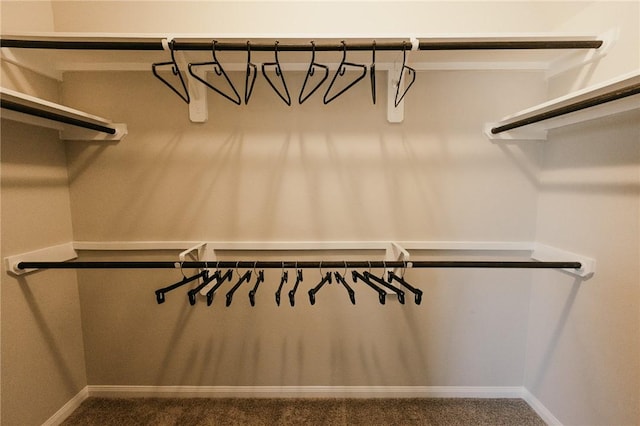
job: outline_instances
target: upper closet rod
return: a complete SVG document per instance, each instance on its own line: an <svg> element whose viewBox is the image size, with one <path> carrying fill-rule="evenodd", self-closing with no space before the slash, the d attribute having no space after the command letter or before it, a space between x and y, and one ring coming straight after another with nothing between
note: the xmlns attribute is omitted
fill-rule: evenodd
<svg viewBox="0 0 640 426"><path fill-rule="evenodd" d="M447 40L430 41L426 40L418 42L418 50L510 50L533 49L596 49L602 46L603 40ZM164 50L164 39L160 38L153 39L135 40L124 39L84 40L57 38L40 39L13 37L0 38L0 47L44 49L103 50ZM186 40L174 39L174 50L180 50L207 51L211 49L211 40ZM281 42L278 46L278 51L311 51L312 47L307 42L301 43L293 43ZM242 42L219 42L215 48L219 51L247 51L246 41ZM406 48L406 41L397 41L391 42L377 41L376 50L387 50L401 51ZM334 43L319 43L315 45L315 51L343 51L342 43ZM274 42L251 42L251 49L255 51L274 51ZM359 50L368 51L372 49L372 42L349 42L346 50Z"/></svg>
<svg viewBox="0 0 640 426"><path fill-rule="evenodd" d="M0 38L0 46L18 48L43 49L82 50L164 50L163 42L164 38L142 39L133 40L131 39L106 38L103 40L90 39L82 40L75 38L53 37L49 38L19 37L8 36Z"/></svg>
<svg viewBox="0 0 640 426"><path fill-rule="evenodd" d="M311 268L315 269L322 268L328 269L345 268L435 268L509 268L582 269L581 262L520 261L373 261L222 261L218 262L192 261L179 262L167 261L80 261L76 262L18 262L17 269L163 269L186 268L261 268L298 269Z"/></svg>

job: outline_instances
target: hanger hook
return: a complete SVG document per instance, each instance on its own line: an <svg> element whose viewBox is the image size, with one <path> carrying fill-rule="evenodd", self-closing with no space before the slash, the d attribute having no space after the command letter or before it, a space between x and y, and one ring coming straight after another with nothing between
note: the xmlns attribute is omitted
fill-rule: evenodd
<svg viewBox="0 0 640 426"><path fill-rule="evenodd" d="M177 62L175 58L175 50L174 48L175 40L172 39L169 44L171 58L173 63L172 68L172 72L175 76L179 74L179 69L177 65Z"/></svg>
<svg viewBox="0 0 640 426"><path fill-rule="evenodd" d="M179 66L175 57L175 40L171 40L167 42L170 51L171 61L155 63L151 65L153 75L169 88L188 104L190 103L190 96L185 82L180 72ZM182 93L172 84L166 79L161 76L157 71L158 67L171 65L171 73L179 78L184 93Z"/></svg>
<svg viewBox="0 0 640 426"><path fill-rule="evenodd" d="M343 57L341 62L339 66L339 72L340 76L344 76L345 72L346 72L346 68L344 65L346 61L347 49L346 43L343 39L341 42L343 47Z"/></svg>
<svg viewBox="0 0 640 426"><path fill-rule="evenodd" d="M311 41L312 51L311 66L310 66L308 74L309 76L313 76L315 72L315 66L314 68L315 58L315 43L313 40Z"/></svg>
<svg viewBox="0 0 640 426"><path fill-rule="evenodd" d="M373 103L375 106L376 102L376 80L375 76L376 56L376 42L377 41L373 40L372 45L372 62L369 69L370 75L371 91Z"/></svg>
<svg viewBox="0 0 640 426"><path fill-rule="evenodd" d="M276 76L280 77L281 75L281 69L278 56L278 48L279 42L277 39L274 46L274 51L276 66L275 70Z"/></svg>
<svg viewBox="0 0 640 426"><path fill-rule="evenodd" d="M345 259L344 264L344 277L348 276L347 275L348 270L347 267L347 262Z"/></svg>
<svg viewBox="0 0 640 426"><path fill-rule="evenodd" d="M406 65L406 47L407 43L404 41L402 42L403 60L402 66L398 80L395 98L395 108L400 104L411 87L415 81L416 77L416 72L413 68ZM400 86L402 85L405 69L411 77L411 80L400 96Z"/></svg>
<svg viewBox="0 0 640 426"><path fill-rule="evenodd" d="M185 278L186 280L186 277L183 271L183 265L184 261L180 262L180 271L184 279Z"/></svg>
<svg viewBox="0 0 640 426"><path fill-rule="evenodd" d="M218 42L217 40L213 40L212 43L212 53L214 64L215 62L214 69L216 75L221 76L222 74L216 54L216 46Z"/></svg>
<svg viewBox="0 0 640 426"><path fill-rule="evenodd" d="M321 278L323 277L322 268L322 259L320 262L319 269Z"/></svg>
<svg viewBox="0 0 640 426"><path fill-rule="evenodd" d="M251 48L250 41L247 41L247 62L245 78L245 104L248 104L255 82L257 75L257 66L251 62ZM251 79L251 71L253 69L253 76Z"/></svg>
<svg viewBox="0 0 640 426"><path fill-rule="evenodd" d="M371 273L371 263L372 262L368 261L368 267L369 265L368 272Z"/></svg>

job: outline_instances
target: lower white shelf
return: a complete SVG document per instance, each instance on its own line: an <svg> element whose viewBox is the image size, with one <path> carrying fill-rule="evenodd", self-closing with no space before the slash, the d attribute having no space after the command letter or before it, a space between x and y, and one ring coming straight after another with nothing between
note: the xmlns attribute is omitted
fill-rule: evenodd
<svg viewBox="0 0 640 426"><path fill-rule="evenodd" d="M116 124L107 119L93 115L61 105L5 88L0 88L0 104L2 108L2 118L53 129L60 131L60 139L64 140L107 141L120 141L127 133L127 124Z"/></svg>
<svg viewBox="0 0 640 426"><path fill-rule="evenodd" d="M640 69L630 73L549 101L506 117L495 123L486 123L484 131L488 138L492 140L547 140L547 130L621 113L640 108Z"/></svg>

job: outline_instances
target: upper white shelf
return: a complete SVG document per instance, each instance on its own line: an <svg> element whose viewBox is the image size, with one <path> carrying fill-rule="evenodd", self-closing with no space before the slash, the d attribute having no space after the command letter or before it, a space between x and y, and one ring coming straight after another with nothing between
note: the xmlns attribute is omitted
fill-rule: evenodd
<svg viewBox="0 0 640 426"><path fill-rule="evenodd" d="M121 140L127 133L127 128L125 124L116 124L107 119L93 115L19 92L0 87L0 98L2 110L1 118L54 129L60 131L60 139L67 140L93 140L116 141Z"/></svg>
<svg viewBox="0 0 640 426"><path fill-rule="evenodd" d="M333 44L338 47L343 38L347 44L377 42L376 61L380 69L390 69L393 63L402 61L401 49L384 49L384 43L407 43L407 50L414 50L407 56L411 66L417 70L490 70L515 69L543 71L550 75L594 60L606 54L617 37L615 30L596 35L538 34L500 34L429 35L412 37L394 35L363 37L316 35L249 35L243 38L238 35L154 35L58 34L2 35L2 59L19 64L35 71L60 80L64 71L149 71L151 63L169 60L168 41L176 41L177 61L185 63L211 60L211 43L214 39L223 44L241 44L242 48L218 49L218 58L228 71L244 71L246 67L246 41L252 41L252 63L273 62L273 48L261 49L257 46L279 42L280 61L284 69L304 71L308 68L310 40L314 40L317 46L317 60L328 65L337 65L341 58L340 49L321 49L321 45ZM372 61L371 48L349 51L349 61L368 64ZM24 41L31 43L26 48Z"/></svg>
<svg viewBox="0 0 640 426"><path fill-rule="evenodd" d="M485 133L491 140L546 140L548 130L640 108L640 69L604 82L549 101L508 116L495 123L486 123L485 128Z"/></svg>

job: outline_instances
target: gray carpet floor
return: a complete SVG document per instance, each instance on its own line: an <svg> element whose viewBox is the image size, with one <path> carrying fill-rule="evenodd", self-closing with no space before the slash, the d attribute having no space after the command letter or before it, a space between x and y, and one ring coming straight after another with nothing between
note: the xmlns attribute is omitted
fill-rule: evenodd
<svg viewBox="0 0 640 426"><path fill-rule="evenodd" d="M229 398L213 399L195 398L191 399L155 398L117 399L89 398L64 422L63 426L116 425L179 425L184 426L203 425L496 425L539 426L546 425L522 399L449 399L445 398L429 399L269 399Z"/></svg>

